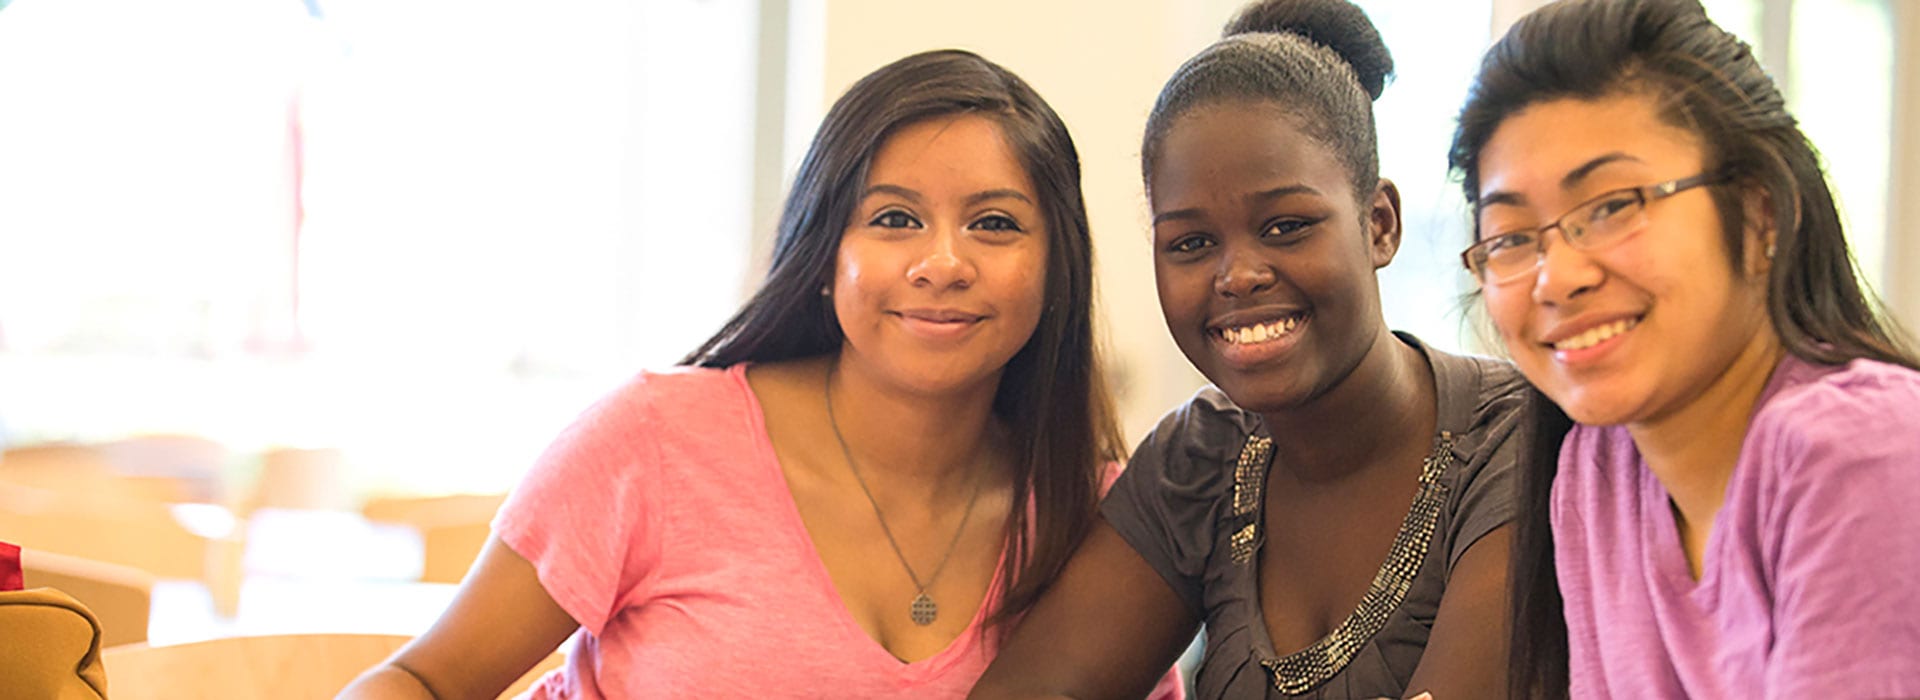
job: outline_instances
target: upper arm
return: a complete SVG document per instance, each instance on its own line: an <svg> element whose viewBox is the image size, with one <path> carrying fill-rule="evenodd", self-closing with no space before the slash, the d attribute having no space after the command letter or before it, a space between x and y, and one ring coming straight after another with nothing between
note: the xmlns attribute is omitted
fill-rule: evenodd
<svg viewBox="0 0 1920 700"><path fill-rule="evenodd" d="M1406 690L1409 695L1427 691L1440 700L1506 697L1509 624L1507 617L1507 580L1511 526L1502 525L1475 541L1458 559L1449 576L1428 642Z"/></svg>
<svg viewBox="0 0 1920 700"><path fill-rule="evenodd" d="M1759 525L1771 559L1774 639L1766 670L1767 697L1910 697L1920 695L1920 637L1920 591L1910 579L1920 573L1920 480L1920 425L1911 412L1920 402L1920 390L1908 390L1898 403L1865 390L1775 416L1782 425L1770 430L1757 420L1754 430L1776 433L1775 443L1762 459L1774 460L1782 481Z"/></svg>
<svg viewBox="0 0 1920 700"><path fill-rule="evenodd" d="M1023 619L969 697L973 699L1059 697L1084 698L1144 698L1194 636L1199 621L1167 583L1103 518L1094 527L1059 577Z"/></svg>
<svg viewBox="0 0 1920 700"><path fill-rule="evenodd" d="M449 607L427 632L411 641L388 662L418 678L439 699L494 697L551 652L579 626L548 594L539 582L533 565L495 538L490 539Z"/></svg>

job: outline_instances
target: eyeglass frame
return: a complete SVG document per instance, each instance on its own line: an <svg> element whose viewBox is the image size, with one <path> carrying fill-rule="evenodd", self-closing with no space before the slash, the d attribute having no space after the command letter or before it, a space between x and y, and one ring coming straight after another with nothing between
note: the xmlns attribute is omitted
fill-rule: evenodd
<svg viewBox="0 0 1920 700"><path fill-rule="evenodd" d="M1581 226L1576 227L1577 234L1569 235L1566 224L1569 218L1592 205L1623 193L1632 192L1638 197L1643 216L1648 205L1691 189L1721 184L1731 179L1730 173L1722 170L1703 172L1695 175L1643 186L1619 188L1603 192L1579 203L1546 225L1512 231L1478 241L1459 253L1462 263L1480 286L1503 284L1523 279L1526 273L1517 273L1509 277L1488 281L1483 271L1476 269L1472 257L1475 252L1487 248L1493 243L1509 237L1524 234L1532 234L1537 237L1533 245L1536 261L1533 268L1536 272L1545 255L1545 233L1551 229L1559 229L1563 240L1576 249L1584 251L1596 249L1581 244L1579 240L1584 240L1587 227Z"/></svg>

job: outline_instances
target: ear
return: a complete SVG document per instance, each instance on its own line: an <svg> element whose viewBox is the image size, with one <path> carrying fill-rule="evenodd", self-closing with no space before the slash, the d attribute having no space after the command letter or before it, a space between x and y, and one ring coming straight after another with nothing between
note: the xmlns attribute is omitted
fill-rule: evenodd
<svg viewBox="0 0 1920 700"><path fill-rule="evenodd" d="M1370 228L1368 234L1372 263L1376 270L1389 264L1397 253L1402 240L1401 198L1396 185L1390 179L1381 178L1371 200L1367 218Z"/></svg>
<svg viewBox="0 0 1920 700"><path fill-rule="evenodd" d="M1763 280L1767 279L1774 261L1778 236L1774 211L1774 202L1771 193L1764 188L1754 187L1745 190L1742 196L1744 251L1743 268L1751 278Z"/></svg>

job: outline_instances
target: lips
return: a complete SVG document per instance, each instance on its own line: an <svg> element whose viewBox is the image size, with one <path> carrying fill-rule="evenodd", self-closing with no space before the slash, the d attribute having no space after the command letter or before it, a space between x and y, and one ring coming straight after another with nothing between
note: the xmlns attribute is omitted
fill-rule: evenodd
<svg viewBox="0 0 1920 700"><path fill-rule="evenodd" d="M1269 342L1281 339L1294 333L1308 318L1304 311L1289 312L1272 312L1261 314L1229 316L1208 326L1208 332L1215 339L1231 345L1249 345Z"/></svg>
<svg viewBox="0 0 1920 700"><path fill-rule="evenodd" d="M1224 316L1207 326L1207 333L1218 356L1230 367L1249 369L1276 359L1286 354L1296 345L1304 328L1311 320L1311 314L1301 309L1269 309L1252 312L1240 312Z"/></svg>
<svg viewBox="0 0 1920 700"><path fill-rule="evenodd" d="M955 309L907 309L894 312L905 319L931 323L973 323L986 318L983 314L972 313Z"/></svg>
<svg viewBox="0 0 1920 700"><path fill-rule="evenodd" d="M1612 339L1637 327L1644 317L1635 315L1562 324L1543 336L1542 344L1563 352L1585 350Z"/></svg>
<svg viewBox="0 0 1920 700"><path fill-rule="evenodd" d="M891 311L892 315L899 319L900 325L908 332L927 341L942 343L952 343L968 336L991 316L961 309L949 308L913 308Z"/></svg>
<svg viewBox="0 0 1920 700"><path fill-rule="evenodd" d="M1229 344L1244 345L1267 342L1271 340L1276 340L1295 331L1304 320L1304 316L1290 316L1264 322L1210 329L1215 336Z"/></svg>

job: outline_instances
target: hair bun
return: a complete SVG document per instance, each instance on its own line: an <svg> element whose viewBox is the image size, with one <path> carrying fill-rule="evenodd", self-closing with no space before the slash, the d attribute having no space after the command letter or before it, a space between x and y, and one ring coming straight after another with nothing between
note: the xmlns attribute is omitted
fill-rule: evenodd
<svg viewBox="0 0 1920 700"><path fill-rule="evenodd" d="M1375 100L1381 95L1387 79L1393 72L1393 59L1376 28L1361 8L1345 0L1263 0L1244 7L1223 29L1223 38L1248 33L1287 33L1294 34L1334 51L1353 68L1362 88Z"/></svg>

